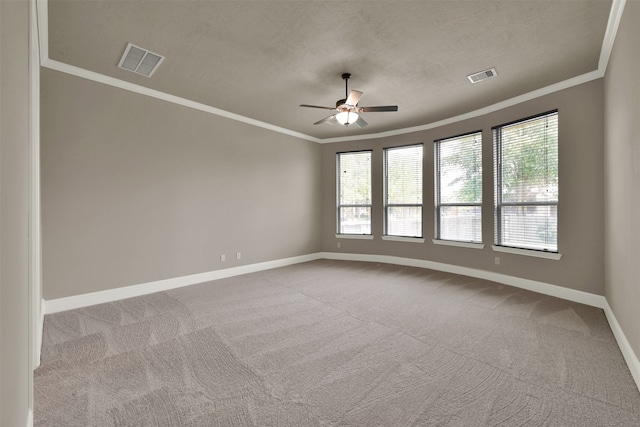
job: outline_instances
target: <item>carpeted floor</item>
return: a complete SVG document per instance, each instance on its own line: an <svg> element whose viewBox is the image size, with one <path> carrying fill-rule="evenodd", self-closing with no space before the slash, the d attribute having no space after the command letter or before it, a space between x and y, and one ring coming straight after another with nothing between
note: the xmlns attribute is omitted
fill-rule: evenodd
<svg viewBox="0 0 640 427"><path fill-rule="evenodd" d="M640 395L601 310L491 282L429 270L383 264L321 260L45 316L41 367L35 373L35 426L522 426L640 426Z"/></svg>

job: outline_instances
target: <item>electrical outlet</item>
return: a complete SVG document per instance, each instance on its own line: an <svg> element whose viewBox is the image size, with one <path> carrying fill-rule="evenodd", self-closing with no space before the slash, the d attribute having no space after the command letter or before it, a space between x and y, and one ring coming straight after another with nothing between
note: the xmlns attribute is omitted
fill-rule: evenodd
<svg viewBox="0 0 640 427"><path fill-rule="evenodd" d="M220 256L220 260L221 262L225 262L226 261L226 257L225 254L221 254Z"/></svg>
<svg viewBox="0 0 640 427"><path fill-rule="evenodd" d="M341 248L341 242L337 242L337 248Z"/></svg>
<svg viewBox="0 0 640 427"><path fill-rule="evenodd" d="M241 259L241 252L236 252L236 259L239 260Z"/></svg>
<svg viewBox="0 0 640 427"><path fill-rule="evenodd" d="M496 265L500 265L500 257L495 257L495 263Z"/></svg>

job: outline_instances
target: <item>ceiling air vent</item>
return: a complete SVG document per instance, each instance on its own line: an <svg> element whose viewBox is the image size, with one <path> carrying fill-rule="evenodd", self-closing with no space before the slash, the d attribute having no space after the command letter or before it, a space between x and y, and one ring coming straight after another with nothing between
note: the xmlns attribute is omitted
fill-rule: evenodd
<svg viewBox="0 0 640 427"><path fill-rule="evenodd" d="M162 56L129 43L126 48L124 53L118 65L118 67L149 77L151 77L165 58Z"/></svg>
<svg viewBox="0 0 640 427"><path fill-rule="evenodd" d="M494 67L490 69L486 70L469 75L467 77L471 83L476 83L493 77L497 76L497 73Z"/></svg>

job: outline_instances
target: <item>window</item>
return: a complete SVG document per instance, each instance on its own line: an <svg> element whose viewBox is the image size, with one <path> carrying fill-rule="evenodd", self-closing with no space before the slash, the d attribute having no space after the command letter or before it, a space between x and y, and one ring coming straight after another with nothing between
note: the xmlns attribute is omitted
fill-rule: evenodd
<svg viewBox="0 0 640 427"><path fill-rule="evenodd" d="M371 235L371 151L361 151L359 152L337 153L337 204L338 234Z"/></svg>
<svg viewBox="0 0 640 427"><path fill-rule="evenodd" d="M434 141L435 169L435 239L463 242L482 243L482 217L481 213L482 197L482 135L481 131L468 134Z"/></svg>
<svg viewBox="0 0 640 427"><path fill-rule="evenodd" d="M422 189L423 145L416 145L384 149L385 183L385 235L405 237L422 237L422 204L423 194Z"/></svg>
<svg viewBox="0 0 640 427"><path fill-rule="evenodd" d="M499 246L557 252L558 165L558 110L493 128L494 141L495 229L495 244Z"/></svg>

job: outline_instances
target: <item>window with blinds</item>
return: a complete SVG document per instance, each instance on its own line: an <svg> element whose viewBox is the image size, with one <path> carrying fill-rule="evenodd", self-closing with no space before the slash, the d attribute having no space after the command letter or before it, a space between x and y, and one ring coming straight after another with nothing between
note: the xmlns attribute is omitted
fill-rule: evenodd
<svg viewBox="0 0 640 427"><path fill-rule="evenodd" d="M435 199L435 239L473 243L482 243L482 131L476 132L434 141Z"/></svg>
<svg viewBox="0 0 640 427"><path fill-rule="evenodd" d="M554 252L558 252L557 238L558 188L558 111L550 112L493 128L494 145L495 227L495 244L499 246Z"/></svg>
<svg viewBox="0 0 640 427"><path fill-rule="evenodd" d="M337 153L337 214L338 234L371 235L371 151L361 151L357 152Z"/></svg>
<svg viewBox="0 0 640 427"><path fill-rule="evenodd" d="M423 193L422 189L423 177L423 144L389 148L384 149L384 164L385 184L384 189L385 213L384 218L385 230L384 234L388 236L411 237L422 238L422 213Z"/></svg>

